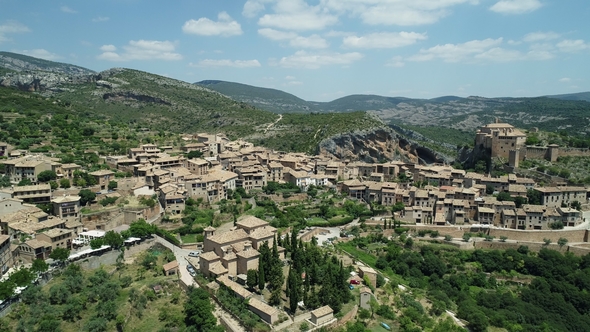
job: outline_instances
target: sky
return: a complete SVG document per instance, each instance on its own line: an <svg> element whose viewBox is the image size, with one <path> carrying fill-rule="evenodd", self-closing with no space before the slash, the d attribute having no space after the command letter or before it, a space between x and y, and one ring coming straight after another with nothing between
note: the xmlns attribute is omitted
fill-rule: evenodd
<svg viewBox="0 0 590 332"><path fill-rule="evenodd" d="M524 97L590 91L590 0L238 0L96 0L90 1L0 0L0 50L24 54L49 60L73 64L97 71L118 67L137 69L193 83L203 80L222 80L282 90L309 101L328 101L352 94L370 94L416 98L432 98L444 95L498 97Z"/></svg>

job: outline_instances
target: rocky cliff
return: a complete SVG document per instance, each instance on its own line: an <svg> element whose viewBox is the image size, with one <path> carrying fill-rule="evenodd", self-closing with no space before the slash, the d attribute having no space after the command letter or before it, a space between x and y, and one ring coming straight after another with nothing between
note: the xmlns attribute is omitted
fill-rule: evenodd
<svg viewBox="0 0 590 332"><path fill-rule="evenodd" d="M374 129L341 134L321 141L319 145L319 153L332 155L338 158L345 159L358 160L372 163L387 160L400 160L408 162L413 162L425 164L440 163L447 163L451 161L449 158L408 139L403 137L389 127L383 127Z"/></svg>

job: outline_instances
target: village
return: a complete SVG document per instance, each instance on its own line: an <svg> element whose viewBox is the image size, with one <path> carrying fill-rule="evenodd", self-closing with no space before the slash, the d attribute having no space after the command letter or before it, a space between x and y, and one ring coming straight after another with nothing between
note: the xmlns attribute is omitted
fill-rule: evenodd
<svg viewBox="0 0 590 332"><path fill-rule="evenodd" d="M72 249L71 261L82 255L77 249L87 247L90 241L112 230L120 232L139 219L152 223L181 219L189 200L216 207L240 190L250 194L258 193L277 203L306 201L308 191L322 188L379 211L368 222L378 225L393 221L407 225L449 229L470 228L510 229L534 232L555 229L586 229L583 207L589 198L589 188L568 185L566 181L557 177L542 186L530 178L509 174L498 177L457 169L447 165L423 165L399 161L375 164L336 158L332 156L276 152L241 140L231 141L221 134L183 135L183 144L177 147L146 144L130 149L127 155L99 156L104 168L89 173L81 165L61 163L57 159L20 150L9 150L7 145L0 143L0 154L8 158L0 161L4 166L4 173L14 185L0 190L0 276L12 269L39 259L47 259L55 248ZM280 311L254 296L244 288L248 271L258 269L261 246L265 243L272 247L274 241L289 232L270 225L269 220L249 215L235 217L233 226L204 227L201 241L187 243L181 247L190 250L183 262L164 267L165 272L179 273L192 284L195 271L230 288L241 298L249 298L250 309L270 325L281 324ZM507 123L494 123L481 128L476 135L476 144L490 150L493 157L506 157L510 167L516 167L523 158L539 157L554 160L560 150L554 146L542 151L524 146L524 134ZM332 308L324 306L311 312L307 322L314 328L334 322ZM377 271L360 263L351 276L351 285L368 281L376 287ZM65 185L55 189L38 175L48 171L54 172L59 183L76 183L76 178L85 177L87 186ZM264 193L269 184L288 184L296 190L287 194ZM309 228L298 236L309 242L324 230ZM370 296L370 289L362 286L359 306L367 308ZM279 246L278 250L281 260L286 260L285 249ZM81 188L93 194L91 198L81 195ZM26 179L32 184L22 186L15 185ZM529 201L531 196L538 198L537 202ZM357 216L350 222L359 223Z"/></svg>

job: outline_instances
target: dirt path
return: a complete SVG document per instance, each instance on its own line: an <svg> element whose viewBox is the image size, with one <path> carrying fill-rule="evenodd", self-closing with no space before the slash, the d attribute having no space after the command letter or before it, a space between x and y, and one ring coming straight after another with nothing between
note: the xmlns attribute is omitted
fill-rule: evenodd
<svg viewBox="0 0 590 332"><path fill-rule="evenodd" d="M269 124L266 128L264 132L266 134L268 130L274 126L280 121L282 120L283 116L282 114L279 114L279 118L275 121Z"/></svg>

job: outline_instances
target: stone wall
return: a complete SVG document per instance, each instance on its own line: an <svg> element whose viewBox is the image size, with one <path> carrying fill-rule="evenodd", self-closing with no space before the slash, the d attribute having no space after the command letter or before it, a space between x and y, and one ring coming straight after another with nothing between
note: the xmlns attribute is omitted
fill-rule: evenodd
<svg viewBox="0 0 590 332"><path fill-rule="evenodd" d="M570 243L577 242L588 242L588 232L585 230L541 230L531 231L507 229L490 228L488 234L499 239L501 236L505 236L511 240L534 242L542 243L545 239L549 239L555 244L561 238L566 238Z"/></svg>

